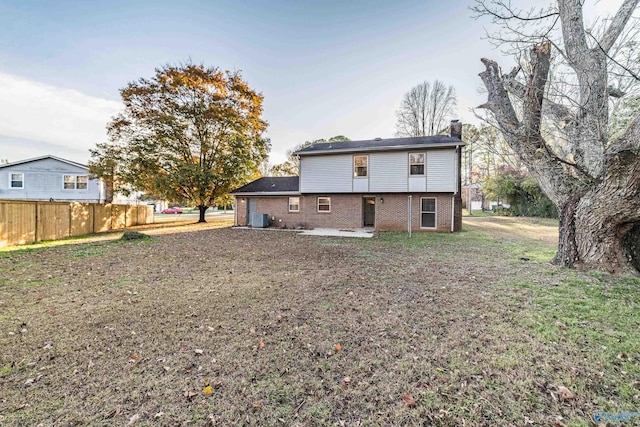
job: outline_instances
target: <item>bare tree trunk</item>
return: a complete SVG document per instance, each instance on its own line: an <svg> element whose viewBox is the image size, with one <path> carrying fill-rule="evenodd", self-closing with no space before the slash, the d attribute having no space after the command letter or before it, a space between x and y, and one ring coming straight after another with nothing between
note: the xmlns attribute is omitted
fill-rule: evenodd
<svg viewBox="0 0 640 427"><path fill-rule="evenodd" d="M629 260L629 262L633 268L640 272L640 222L635 222L626 235L623 239L623 249L625 254Z"/></svg>
<svg viewBox="0 0 640 427"><path fill-rule="evenodd" d="M575 198L571 198L564 203L558 210L559 218L559 231L558 250L555 256L551 262L555 264L572 267L579 261L576 240L575 213L579 199Z"/></svg>
<svg viewBox="0 0 640 427"><path fill-rule="evenodd" d="M199 218L198 223L204 223L206 222L205 215L206 211L208 208L208 206L204 205L200 205L198 206L199 212Z"/></svg>
<svg viewBox="0 0 640 427"><path fill-rule="evenodd" d="M593 200L602 197L595 191L591 191L582 196L577 196L570 199L559 209L559 233L558 250L551 263L569 267L577 267L589 269L594 269L616 273L631 271L635 270L640 271L640 221L627 222L631 217L616 220L610 215L612 210L618 209L613 205L619 204L628 205L625 201L610 199L608 208L604 210L594 206Z"/></svg>
<svg viewBox="0 0 640 427"><path fill-rule="evenodd" d="M112 203L114 195L114 185L113 181L108 181L110 182L105 182L105 203Z"/></svg>
<svg viewBox="0 0 640 427"><path fill-rule="evenodd" d="M640 269L640 116L636 116L620 137L611 141L607 133L609 125L608 100L611 94L608 85L608 63L615 60L609 54L639 4L640 0L625 0L599 40L584 26L581 0L557 0L557 11L546 16L558 16L562 31L562 43L546 41L533 46L526 78L518 81L519 67L504 75L494 61L482 59L487 69L480 74L488 93L488 101L480 107L489 109L508 144L536 179L545 193L557 206L560 218L558 252L552 262L569 267L593 268L614 272ZM577 89L575 98L558 103L544 96L549 86L552 45L561 54L574 74ZM497 7L512 11L506 3L479 0L476 12L506 21L511 18L522 19L512 13L502 15L491 8ZM553 123L556 130L552 136L544 131L543 119L548 123ZM532 19L545 19L541 16Z"/></svg>

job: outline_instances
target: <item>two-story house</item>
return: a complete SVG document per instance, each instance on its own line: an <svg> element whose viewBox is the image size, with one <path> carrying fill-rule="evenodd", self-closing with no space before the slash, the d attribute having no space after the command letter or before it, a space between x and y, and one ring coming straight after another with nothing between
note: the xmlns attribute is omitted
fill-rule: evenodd
<svg viewBox="0 0 640 427"><path fill-rule="evenodd" d="M49 155L28 159L0 165L0 199L7 200L22 200L80 202L86 202L99 203L104 202L104 186L100 180L90 178L88 167L76 162Z"/></svg>
<svg viewBox="0 0 640 427"><path fill-rule="evenodd" d="M267 214L271 225L284 227L333 228L353 229L371 227L378 230L459 231L461 227L460 165L462 148L465 144L461 139L462 123L453 120L450 134L424 137L380 139L361 141L346 141L314 144L297 152L300 159L300 177L263 177L232 192L236 200L235 225L249 225L253 213Z"/></svg>

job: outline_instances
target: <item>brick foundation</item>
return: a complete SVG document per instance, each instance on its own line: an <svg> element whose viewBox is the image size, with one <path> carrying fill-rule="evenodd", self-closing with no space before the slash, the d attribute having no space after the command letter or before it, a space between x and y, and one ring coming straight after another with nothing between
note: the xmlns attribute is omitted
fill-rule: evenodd
<svg viewBox="0 0 640 427"><path fill-rule="evenodd" d="M331 212L317 212L317 195L308 195L300 196L300 212L288 212L288 196L256 196L256 212L268 214L271 226L290 228L300 226L307 228L341 228L350 229L363 227L363 197L375 197L375 229L380 230L408 230L408 194L324 194L319 196L331 197ZM460 197L449 194L433 193L412 193L411 213L412 221L412 231L432 231L451 232L452 208L454 209L454 231L461 231L461 204ZM421 197L429 197L436 198L436 228L420 228L420 201ZM242 226L247 225L247 211L248 197L236 196L236 225Z"/></svg>

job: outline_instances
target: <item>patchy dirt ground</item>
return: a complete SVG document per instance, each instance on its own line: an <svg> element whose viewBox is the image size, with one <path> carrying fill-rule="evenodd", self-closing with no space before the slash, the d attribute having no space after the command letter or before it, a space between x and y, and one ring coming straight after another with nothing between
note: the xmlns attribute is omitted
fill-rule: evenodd
<svg viewBox="0 0 640 427"><path fill-rule="evenodd" d="M341 426L364 425L592 425L594 411L640 411L640 359L639 280L561 270L548 264L556 242L546 236L549 226L514 220L499 222L484 219L466 224L464 233L415 235L410 241L403 233L385 233L374 239L347 239L298 236L292 232L245 230L194 226L160 231L147 241L97 241L0 254L0 424L8 426L35 425L334 425Z"/></svg>

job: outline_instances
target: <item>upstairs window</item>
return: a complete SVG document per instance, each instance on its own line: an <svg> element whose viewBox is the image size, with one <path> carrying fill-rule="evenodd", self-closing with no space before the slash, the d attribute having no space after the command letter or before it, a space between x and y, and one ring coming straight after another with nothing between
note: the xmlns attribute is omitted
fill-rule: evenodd
<svg viewBox="0 0 640 427"><path fill-rule="evenodd" d="M88 187L88 175L64 175L64 189L69 190L75 190L73 189L82 190L86 190Z"/></svg>
<svg viewBox="0 0 640 427"><path fill-rule="evenodd" d="M300 208L300 198L298 197L289 197L288 200L288 211L291 212L299 212Z"/></svg>
<svg viewBox="0 0 640 427"><path fill-rule="evenodd" d="M10 176L10 188L15 189L23 189L24 187L24 174L22 173L11 173Z"/></svg>
<svg viewBox="0 0 640 427"><path fill-rule="evenodd" d="M354 156L354 177L368 177L368 156Z"/></svg>
<svg viewBox="0 0 640 427"><path fill-rule="evenodd" d="M411 176L420 175L424 175L425 167L425 157L424 153L409 153L410 174Z"/></svg>

